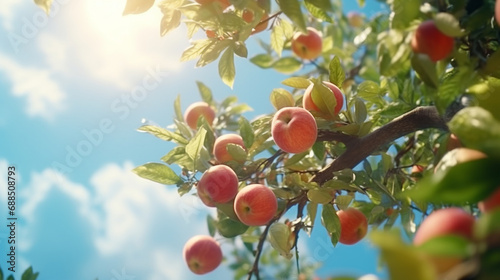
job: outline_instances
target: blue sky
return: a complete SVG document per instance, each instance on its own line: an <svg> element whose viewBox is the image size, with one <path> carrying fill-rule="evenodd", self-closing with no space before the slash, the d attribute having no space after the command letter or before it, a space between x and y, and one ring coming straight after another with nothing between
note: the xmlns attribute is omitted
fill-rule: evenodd
<svg viewBox="0 0 500 280"><path fill-rule="evenodd" d="M189 272L181 257L183 243L194 234L208 234L205 223L206 209L199 201L189 196L179 197L175 189L141 179L129 171L134 167L150 161L158 161L173 146L136 130L144 120L163 126L170 125L173 117L173 102L177 95L181 96L182 108L199 99L195 80L201 81L211 88L216 99L221 100L230 95L237 95L240 102L249 104L255 110L245 115L250 119L260 114L272 112L273 108L268 101L269 94L286 77L270 70L260 70L244 59L237 59L237 78L233 91L224 85L218 77L216 64L195 70L193 62L179 63L179 57L188 44L183 28L164 37L159 36L160 11L154 8L143 15L121 17L125 0L55 0L52 14L47 17L32 1L6 0L0 12L0 127L2 138L0 150L0 217L2 224L7 221L6 172L8 166L15 166L17 171L17 257L16 270L23 271L29 264L41 273L39 279L138 279L230 279L231 272L223 265L207 276L195 276ZM318 227L311 238L301 237L301 255L324 264L318 273L322 276L346 273L356 275L378 273L376 253L365 241L355 246L329 247L328 237ZM7 228L3 225L0 229L0 267L6 272ZM359 9L354 1L345 1L345 10ZM375 1L368 1L368 9L371 13L379 6ZM259 50L250 48L249 56L257 54Z"/></svg>

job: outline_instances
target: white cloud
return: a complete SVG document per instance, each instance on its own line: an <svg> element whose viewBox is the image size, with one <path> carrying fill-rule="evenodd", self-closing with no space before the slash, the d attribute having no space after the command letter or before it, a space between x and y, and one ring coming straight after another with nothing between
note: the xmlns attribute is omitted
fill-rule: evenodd
<svg viewBox="0 0 500 280"><path fill-rule="evenodd" d="M21 97L26 99L26 106L25 110L28 115L32 117L42 117L48 119L54 118L56 114L65 108L65 101L66 95L52 76L50 71L41 68L24 66L6 56L0 54L0 70L10 81L12 85L11 91L14 96Z"/></svg>
<svg viewBox="0 0 500 280"><path fill-rule="evenodd" d="M91 245L90 252L86 262L74 264L73 271L86 271L87 275L74 275L73 279L88 278L111 279L120 275L139 276L143 279L188 279L194 276L188 270L182 259L182 248L185 241L195 234L207 234L207 229L205 223L206 207L188 195L179 198L175 187L164 186L141 178L131 172L132 163L127 162L122 165L109 164L101 168L90 177L90 187L73 182L62 174L50 169L31 174L29 181L25 182L21 195L22 206L20 210L20 218L25 225L20 231L26 233L21 236L23 247L20 248L23 262L28 263L36 262L45 257L46 252L34 252L39 248L40 236L50 236L56 231L70 239L62 242L61 238L43 241L54 250L65 250L64 246L69 246L67 254L79 249L78 242L83 246ZM56 222L49 225L45 222L59 217L47 217L47 209L52 209L48 213L75 213L76 216L65 217L62 221L72 221L86 228L86 232L73 232L79 226L62 225L58 228L53 228ZM69 256L62 255L52 261L71 266ZM80 240L73 240L75 235L88 238L90 243ZM215 275L227 273L227 268L219 268ZM44 267L37 267L49 278L51 271L43 271ZM0 160L0 167L7 165L6 161Z"/></svg>

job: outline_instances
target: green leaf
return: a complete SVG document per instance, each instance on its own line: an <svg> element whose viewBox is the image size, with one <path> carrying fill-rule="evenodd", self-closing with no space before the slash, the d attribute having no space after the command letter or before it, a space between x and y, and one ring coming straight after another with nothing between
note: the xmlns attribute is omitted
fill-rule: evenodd
<svg viewBox="0 0 500 280"><path fill-rule="evenodd" d="M160 23L160 36L164 36L165 35L179 26L181 21L181 12L178 10L168 9L170 10L162 10L163 12L163 16Z"/></svg>
<svg viewBox="0 0 500 280"><path fill-rule="evenodd" d="M240 134L246 147L251 147L254 141L255 137L255 135L252 127L248 120L242 116L241 116L239 120L239 128Z"/></svg>
<svg viewBox="0 0 500 280"><path fill-rule="evenodd" d="M210 236L214 237L217 229L216 226L216 221L209 213L207 216L207 221L208 231Z"/></svg>
<svg viewBox="0 0 500 280"><path fill-rule="evenodd" d="M175 115L177 120L181 121L185 121L184 120L182 112L181 107L180 95L177 95L177 96L174 102L174 109Z"/></svg>
<svg viewBox="0 0 500 280"><path fill-rule="evenodd" d="M212 104L213 101L212 92L209 87L208 87L203 83L200 81L196 81L197 86L201 97L203 101L209 104Z"/></svg>
<svg viewBox="0 0 500 280"><path fill-rule="evenodd" d="M332 117L336 117L335 109L337 102L335 97L331 90L320 81L314 80L314 85L311 92L311 97L315 105L319 108L321 113Z"/></svg>
<svg viewBox="0 0 500 280"><path fill-rule="evenodd" d="M199 159L201 151L204 145L205 138L207 131L202 126L197 132L195 136L191 139L187 145L186 144L185 150L188 156L195 162Z"/></svg>
<svg viewBox="0 0 500 280"><path fill-rule="evenodd" d="M333 21L331 16L329 16L325 9L322 8L317 6L317 2L321 2L320 1L310 0L306 0L305 2L304 0L304 5L313 17L314 17L322 21L324 21L332 23Z"/></svg>
<svg viewBox="0 0 500 280"><path fill-rule="evenodd" d="M138 128L138 131L150 133L160 139L167 141L171 141L180 144L184 145L188 143L188 140L178 134L157 126L149 125L145 125Z"/></svg>
<svg viewBox="0 0 500 280"><path fill-rule="evenodd" d="M36 280L38 273L33 274L33 270L31 266L30 267L26 269L23 273L21 277L21 280Z"/></svg>
<svg viewBox="0 0 500 280"><path fill-rule="evenodd" d="M365 104L364 101L359 98L356 98L355 101L354 105L355 111L354 119L356 123L363 124L367 117L367 109Z"/></svg>
<svg viewBox="0 0 500 280"><path fill-rule="evenodd" d="M235 43L233 47L234 51L235 54L241 57L246 58L247 58L248 54L248 50L244 42L240 41L239 41Z"/></svg>
<svg viewBox="0 0 500 280"><path fill-rule="evenodd" d="M271 47L277 54L280 58L286 41L284 31L282 26L279 22L272 27L270 42L271 46Z"/></svg>
<svg viewBox="0 0 500 280"><path fill-rule="evenodd" d="M15 280L12 274L9 276L8 276L6 280Z"/></svg>
<svg viewBox="0 0 500 280"><path fill-rule="evenodd" d="M340 221L332 204L325 204L324 206L323 204L322 217L322 222L325 228L331 237L331 241L334 246L337 244L340 237L341 227Z"/></svg>
<svg viewBox="0 0 500 280"><path fill-rule="evenodd" d="M299 89L305 89L311 85L310 79L309 81L308 79L301 77L291 77L282 81L281 83L284 85Z"/></svg>
<svg viewBox="0 0 500 280"><path fill-rule="evenodd" d="M185 151L185 147L181 146L177 146L171 150L164 156L160 159L164 162L168 164L172 164L177 162L178 160L186 155Z"/></svg>
<svg viewBox="0 0 500 280"><path fill-rule="evenodd" d="M225 49L231 49L232 56L231 59L234 59L234 53L232 49L233 48L228 48L229 44L230 44L229 40L210 40L214 43L209 45L203 50L201 54L199 59L196 64L196 67L202 67L216 60ZM219 62L219 69L220 67L220 60Z"/></svg>
<svg viewBox="0 0 500 280"><path fill-rule="evenodd" d="M433 256L445 256L465 258L470 255L470 241L464 237L457 235L444 235L429 239L429 240L418 246L418 249L427 254Z"/></svg>
<svg viewBox="0 0 500 280"><path fill-rule="evenodd" d="M276 110L278 110L285 107L292 107L295 105L295 101L292 94L286 90L281 88L276 88L278 89L273 89L270 96L270 101L273 106Z"/></svg>
<svg viewBox="0 0 500 280"><path fill-rule="evenodd" d="M436 65L427 55L423 54L414 54L411 59L411 64L413 68L417 73L420 78L424 83L433 88L437 88L439 84L438 79L437 71L436 69Z"/></svg>
<svg viewBox="0 0 500 280"><path fill-rule="evenodd" d="M362 98L369 101L374 101L378 100L381 96L380 91L380 87L378 83L371 81L363 81L358 87L357 91L357 95Z"/></svg>
<svg viewBox="0 0 500 280"><path fill-rule="evenodd" d="M186 62L184 61L192 60L201 56L205 51L207 49L212 45L213 45L217 42L212 41L214 40L203 39L202 40L198 40L193 42L190 47L189 47L185 50L181 56L181 62Z"/></svg>
<svg viewBox="0 0 500 280"><path fill-rule="evenodd" d="M338 87L341 88L346 76L339 59L337 55L330 61L329 66L329 78L330 82L334 84Z"/></svg>
<svg viewBox="0 0 500 280"><path fill-rule="evenodd" d="M439 171L432 176L423 177L416 187L417 188L404 192L415 200L439 203L463 205L467 203L476 203L484 199L495 190L496 187L500 185L500 176L498 176L498 166L500 166L500 160L493 158L485 158L458 164L447 169Z"/></svg>
<svg viewBox="0 0 500 280"><path fill-rule="evenodd" d="M143 13L149 10L153 5L155 1L156 0L127 0L124 10L122 14L124 16L130 14L138 14Z"/></svg>
<svg viewBox="0 0 500 280"><path fill-rule="evenodd" d="M493 211L481 214L481 215L474 225L474 236L479 240L483 240L489 237L496 236L500 235L500 208L495 208Z"/></svg>
<svg viewBox="0 0 500 280"><path fill-rule="evenodd" d="M464 31L461 29L459 20L452 15L453 14L448 13L440 12L442 13L437 13L434 18L434 21L436 26L441 32L450 37L461 37L465 35Z"/></svg>
<svg viewBox="0 0 500 280"><path fill-rule="evenodd" d="M269 229L269 241L272 247L279 252L279 254L289 260L293 257L293 254L290 252L295 240L291 238L291 233L290 229L286 224L277 222L271 225Z"/></svg>
<svg viewBox="0 0 500 280"><path fill-rule="evenodd" d="M235 77L234 53L234 50L231 48L227 48L227 49L222 56L219 62L218 68L219 70L219 75L224 83L230 87L232 89Z"/></svg>
<svg viewBox="0 0 500 280"><path fill-rule="evenodd" d="M394 0L391 9L394 12L391 16L392 21L391 22L392 28L402 30L409 26L412 21L420 15L420 10L421 0Z"/></svg>
<svg viewBox="0 0 500 280"><path fill-rule="evenodd" d="M239 145L231 143L228 143L226 147L227 150L234 160L238 161L239 162L243 162L245 161L247 157L247 153L246 150Z"/></svg>
<svg viewBox="0 0 500 280"><path fill-rule="evenodd" d="M223 214L219 215L219 219L216 225L219 232L223 237L230 238L235 237L242 234L246 232L249 227L246 225L238 221L231 219ZM220 210L218 214L221 214Z"/></svg>
<svg viewBox="0 0 500 280"><path fill-rule="evenodd" d="M50 8L53 1L54 0L34 0L35 4L37 5L44 10L47 15L50 13Z"/></svg>
<svg viewBox="0 0 500 280"><path fill-rule="evenodd" d="M313 229L317 214L318 204L311 202L310 201L307 205L307 212L308 220L309 224L305 224L307 225L311 228L310 229L308 232L309 236L311 234L312 230Z"/></svg>
<svg viewBox="0 0 500 280"><path fill-rule="evenodd" d="M298 0L280 0L278 4L281 10L293 23L293 24L297 26L299 30L305 33L307 33L306 28L307 28L304 16L303 16L300 3Z"/></svg>
<svg viewBox="0 0 500 280"><path fill-rule="evenodd" d="M295 72L302 68L302 62L293 57L284 57L275 61L272 65L273 69L274 69L279 72L285 74L290 74Z"/></svg>
<svg viewBox="0 0 500 280"><path fill-rule="evenodd" d="M268 54L260 54L251 58L250 61L259 67L262 68L266 69L272 67L274 60L272 56Z"/></svg>
<svg viewBox="0 0 500 280"><path fill-rule="evenodd" d="M173 185L182 182L182 179L169 167L163 164L157 163L149 163L139 166L131 171L141 177L162 184L169 185Z"/></svg>
<svg viewBox="0 0 500 280"><path fill-rule="evenodd" d="M381 259L388 269L389 275L389 279L422 280L433 280L438 279L436 273L431 265L424 256L423 253L418 251L415 247L408 245L403 242L399 233L394 231L389 231L385 232L379 231L375 231L370 234L370 238L373 244L379 248Z"/></svg>
<svg viewBox="0 0 500 280"><path fill-rule="evenodd" d="M500 158L500 122L496 120L490 112L480 107L468 107L459 111L448 124L451 132L457 136L466 147L483 151L486 153Z"/></svg>

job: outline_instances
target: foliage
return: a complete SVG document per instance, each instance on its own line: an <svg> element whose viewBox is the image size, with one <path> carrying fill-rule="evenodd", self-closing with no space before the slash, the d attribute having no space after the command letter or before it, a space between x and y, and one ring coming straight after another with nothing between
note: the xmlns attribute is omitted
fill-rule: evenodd
<svg viewBox="0 0 500 280"><path fill-rule="evenodd" d="M397 0L378 1L387 8L365 20L361 27L350 27L340 0L281 0L273 3L269 0L196 1L188 0L162 0L158 6L163 14L159 32L163 36L184 23L192 45L182 53L181 61L197 60L196 67L202 67L217 60L220 77L231 88L236 78L235 56L248 57L247 41L254 37L256 25L268 22L267 40L258 40L263 52L250 58L250 62L264 71L276 71L291 75L281 83L287 88L269 89L272 103L276 109L286 106L301 106L304 89L314 83L313 99L322 111L331 111L336 101L320 81L330 81L344 91L346 105L339 115L329 120L316 115L319 131L316 143L310 151L299 154L288 154L278 149L271 136L271 122L274 112L249 121L244 114L252 109L231 96L219 102L213 99L210 89L201 82L197 82L201 98L215 109L217 117L213 125L200 118L197 130L191 130L184 121L179 97L174 104L176 118L168 128L146 125L138 129L177 145L160 159L164 163L147 163L133 170L140 176L163 184L176 186L180 195L192 194L202 173L214 164L213 149L215 138L228 132L240 134L247 149L232 144L227 150L235 158L244 160L225 163L237 173L241 188L252 183L265 183L277 196L280 206L273 220L263 227L247 227L231 214L231 206L218 205L216 216L206 217L210 236L220 235L235 243L241 239L247 251L235 250L228 260L236 278L271 275L260 271L259 265L283 263L275 259L295 255L298 270L301 264L295 251L300 231L310 234L314 227L323 227L330 233L332 246L336 246L341 228L335 210L351 207L359 208L368 218L372 233L371 240L381 251L381 259L387 266L392 279L434 279L438 277L423 254L430 248L440 254L459 256L464 260L448 279L498 279L500 274L497 267L500 247L499 236L500 212L479 213L477 203L486 198L500 185L500 178L497 172L500 161L500 98L499 27L494 17L495 0L449 0L445 1ZM404 242L399 231L385 231L397 225L410 238L414 236L418 215L424 217L436 209L452 206L462 207L477 217L474 241L444 237L420 248ZM433 19L440 32L455 39L455 48L448 57L435 63L427 55L414 53L410 42L419 23ZM302 61L291 53L290 44L293 33L305 30L310 25L323 33L322 55L314 61ZM464 163L447 163L450 167L442 172L433 171L447 152L450 134L458 136L464 146L483 151L488 158ZM124 14L143 13L151 7L151 1L128 0ZM411 166L425 166L424 172L411 174ZM253 20L248 21L242 16L247 9L254 13ZM313 269L305 264L302 273L312 273Z"/></svg>
<svg viewBox="0 0 500 280"><path fill-rule="evenodd" d="M28 267L23 273L20 280L35 280L38 278L39 274L39 272L34 273L32 267ZM0 280L15 280L14 276L12 274L10 275L6 278L4 278L4 275L2 270L0 267Z"/></svg>

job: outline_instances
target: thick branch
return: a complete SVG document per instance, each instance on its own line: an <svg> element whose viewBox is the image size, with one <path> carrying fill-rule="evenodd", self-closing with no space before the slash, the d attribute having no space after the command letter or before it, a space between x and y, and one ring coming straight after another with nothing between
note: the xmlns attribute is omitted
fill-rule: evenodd
<svg viewBox="0 0 500 280"><path fill-rule="evenodd" d="M318 172L311 180L322 185L333 177L333 172L349 168L353 168L364 159L369 156L381 147L395 140L412 132L424 129L435 128L446 130L448 129L445 121L439 114L436 108L432 106L425 106L416 108L409 112L397 118L385 125L365 136L361 138L352 138L347 146L346 151L327 166Z"/></svg>

